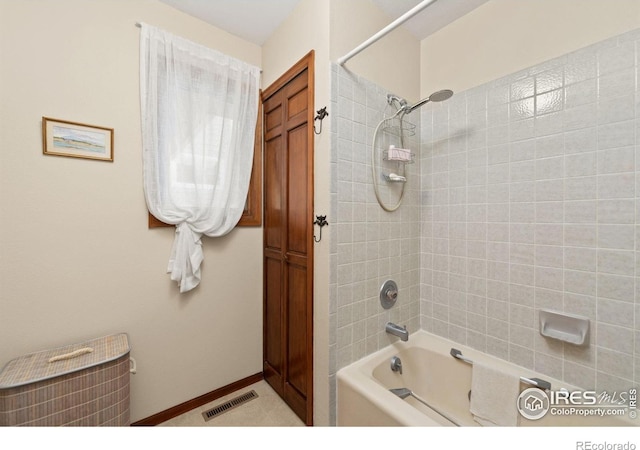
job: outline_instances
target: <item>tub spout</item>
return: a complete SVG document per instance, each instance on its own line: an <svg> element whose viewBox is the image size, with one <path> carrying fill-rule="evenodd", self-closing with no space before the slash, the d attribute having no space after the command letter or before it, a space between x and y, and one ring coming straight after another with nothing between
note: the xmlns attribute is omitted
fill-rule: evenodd
<svg viewBox="0 0 640 450"><path fill-rule="evenodd" d="M409 332L407 331L406 326L404 327L400 327L400 326L390 322L389 321L386 325L385 330L386 332L396 336L400 338L403 341L408 341L409 336Z"/></svg>

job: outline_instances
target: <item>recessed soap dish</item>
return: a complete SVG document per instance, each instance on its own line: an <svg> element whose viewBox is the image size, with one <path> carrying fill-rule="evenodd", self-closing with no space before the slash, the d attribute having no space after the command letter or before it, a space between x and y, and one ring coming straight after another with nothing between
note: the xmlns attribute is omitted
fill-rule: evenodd
<svg viewBox="0 0 640 450"><path fill-rule="evenodd" d="M589 333L589 319L586 317L561 312L546 310L539 310L540 332L543 336L556 339L576 345L583 345L588 344L587 337Z"/></svg>

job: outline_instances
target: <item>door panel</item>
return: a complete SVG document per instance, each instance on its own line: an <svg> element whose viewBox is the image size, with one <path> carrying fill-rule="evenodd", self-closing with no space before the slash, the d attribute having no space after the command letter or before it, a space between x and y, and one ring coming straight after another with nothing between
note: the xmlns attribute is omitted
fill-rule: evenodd
<svg viewBox="0 0 640 450"><path fill-rule="evenodd" d="M306 256L307 250L308 238L310 221L308 216L307 193L307 138L308 132L306 124L290 131L288 135L288 168L289 172L287 221L289 229L287 236L287 251L291 253L298 253Z"/></svg>
<svg viewBox="0 0 640 450"><path fill-rule="evenodd" d="M282 339L282 327L283 311L281 299L282 295L280 281L283 277L282 268L282 264L279 257L273 255L265 257L265 275L266 281L265 285L266 289L265 294L264 321L270 325L264 328L264 342L265 378L281 396L283 392L281 387L283 383L283 370L284 366L283 362Z"/></svg>
<svg viewBox="0 0 640 450"><path fill-rule="evenodd" d="M313 121L313 52L311 52L264 92L264 190L264 365L265 379L307 425L313 424L313 259L312 233L313 213L313 133L310 125Z"/></svg>
<svg viewBox="0 0 640 450"><path fill-rule="evenodd" d="M282 244L282 211L283 207L282 203L283 177L282 140L281 136L276 136L271 140L265 142L264 169L264 205L265 217L264 215L265 246L270 249L281 250Z"/></svg>
<svg viewBox="0 0 640 450"><path fill-rule="evenodd" d="M287 264L289 286L287 304L288 315L287 319L288 331L287 343L288 347L287 352L288 365L287 382L297 389L301 395L306 395L307 390L306 379L306 355L307 333L306 325L307 321L307 315L306 305L297 299L304 298L306 291L306 267L291 264Z"/></svg>

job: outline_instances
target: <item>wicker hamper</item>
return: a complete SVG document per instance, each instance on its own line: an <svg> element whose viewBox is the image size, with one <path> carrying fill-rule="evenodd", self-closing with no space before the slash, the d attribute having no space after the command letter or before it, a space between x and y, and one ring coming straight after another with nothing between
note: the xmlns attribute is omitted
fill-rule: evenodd
<svg viewBox="0 0 640 450"><path fill-rule="evenodd" d="M0 373L0 426L130 426L129 397L129 384L130 370L128 338L126 334L117 334L87 341L83 343L22 356L9 362Z"/></svg>

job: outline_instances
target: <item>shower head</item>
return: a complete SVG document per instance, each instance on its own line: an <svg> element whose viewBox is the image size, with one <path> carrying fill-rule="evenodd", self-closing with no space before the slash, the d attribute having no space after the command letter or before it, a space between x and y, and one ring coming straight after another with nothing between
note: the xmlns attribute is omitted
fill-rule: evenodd
<svg viewBox="0 0 640 450"><path fill-rule="evenodd" d="M433 93L428 97L429 101L435 102L439 102L444 101L448 99L453 95L453 91L452 90L444 89L446 90L441 90Z"/></svg>
<svg viewBox="0 0 640 450"><path fill-rule="evenodd" d="M429 102L439 102L444 101L448 99L453 95L453 91L447 89L445 90L441 90L433 93L428 97L419 101L415 104L410 106L406 106L404 109L405 113L407 114Z"/></svg>

